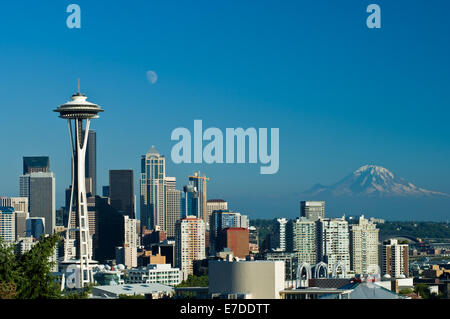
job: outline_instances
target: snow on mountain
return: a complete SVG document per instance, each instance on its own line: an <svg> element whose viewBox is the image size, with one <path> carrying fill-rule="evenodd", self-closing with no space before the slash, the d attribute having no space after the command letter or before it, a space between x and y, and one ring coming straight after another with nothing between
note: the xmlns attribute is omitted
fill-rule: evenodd
<svg viewBox="0 0 450 319"><path fill-rule="evenodd" d="M425 196L442 196L449 197L449 195L444 193L423 189L404 179L396 176L386 168L375 165L364 165L351 174L335 184L330 186L326 186L318 184L313 187L304 193L313 196L319 195L348 196L362 195L365 196L414 196L418 197Z"/></svg>

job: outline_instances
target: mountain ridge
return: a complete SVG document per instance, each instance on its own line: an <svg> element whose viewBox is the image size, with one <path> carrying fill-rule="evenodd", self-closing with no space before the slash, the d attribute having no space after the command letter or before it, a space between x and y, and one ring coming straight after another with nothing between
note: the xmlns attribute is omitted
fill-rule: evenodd
<svg viewBox="0 0 450 319"><path fill-rule="evenodd" d="M429 190L416 186L411 182L403 178L395 176L391 171L381 166L371 164L362 166L352 173L335 183L329 186L318 184L303 192L304 195L315 196L334 196L332 197L349 196L378 197L450 197L450 195L445 193Z"/></svg>

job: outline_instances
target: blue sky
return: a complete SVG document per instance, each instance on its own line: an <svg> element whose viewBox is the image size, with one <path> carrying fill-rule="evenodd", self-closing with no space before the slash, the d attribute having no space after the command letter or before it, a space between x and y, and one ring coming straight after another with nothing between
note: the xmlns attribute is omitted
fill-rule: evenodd
<svg viewBox="0 0 450 319"><path fill-rule="evenodd" d="M0 94L2 155L0 159L0 194L17 195L23 156L49 155L56 177L58 206L63 204L63 190L70 182L70 156L67 126L52 110L69 99L76 89L76 79L80 76L82 92L106 110L92 125L98 135L98 188L107 183L109 169L133 168L137 185L141 156L153 145L168 157L167 174L177 177L178 188L182 187L195 168L210 176L209 196L227 199L232 208L256 217L297 215L299 198L295 194L317 183L331 184L365 164L381 165L423 187L450 193L450 127L450 61L449 20L450 4L446 1L292 1L135 1L127 3L112 1L59 1L3 3L0 9ZM181 126L193 129L193 119L202 119L204 128L255 127L280 128L280 171L274 175L259 175L259 165L175 165L170 161L171 131ZM382 11L382 29L375 30L366 28L366 6L378 2ZM78 30L66 28L66 8L71 2L81 6L82 28ZM151 86L146 77L146 70L155 70L159 80Z"/></svg>

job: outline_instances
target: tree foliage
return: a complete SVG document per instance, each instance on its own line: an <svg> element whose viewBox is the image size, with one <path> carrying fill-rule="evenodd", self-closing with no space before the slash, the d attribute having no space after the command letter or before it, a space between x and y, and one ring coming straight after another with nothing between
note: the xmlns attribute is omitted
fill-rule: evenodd
<svg viewBox="0 0 450 319"><path fill-rule="evenodd" d="M44 299L67 298L86 298L91 288L87 287L80 292L69 292L65 293L61 292L60 286L57 282L56 278L52 275L51 270L55 262L50 260L60 239L59 234L46 237L42 237L40 241L29 250L22 255L15 253L14 246L9 243L5 242L0 238L0 299Z"/></svg>
<svg viewBox="0 0 450 319"><path fill-rule="evenodd" d="M201 276L189 275L187 279L179 284L177 287L208 287L209 284L207 275L203 276Z"/></svg>

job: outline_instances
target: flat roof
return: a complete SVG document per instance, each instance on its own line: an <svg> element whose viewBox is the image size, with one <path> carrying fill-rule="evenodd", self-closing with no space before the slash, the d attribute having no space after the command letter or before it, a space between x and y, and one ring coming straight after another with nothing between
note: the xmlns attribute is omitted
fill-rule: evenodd
<svg viewBox="0 0 450 319"><path fill-rule="evenodd" d="M171 293L175 291L173 287L157 283L141 283L137 284L128 284L114 285L94 286L92 291L98 294L102 291L112 294L121 295L119 294L132 295L140 295L153 293L164 292Z"/></svg>

